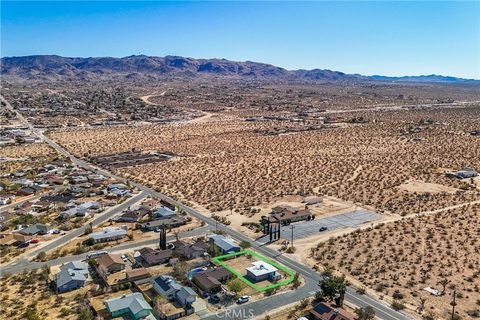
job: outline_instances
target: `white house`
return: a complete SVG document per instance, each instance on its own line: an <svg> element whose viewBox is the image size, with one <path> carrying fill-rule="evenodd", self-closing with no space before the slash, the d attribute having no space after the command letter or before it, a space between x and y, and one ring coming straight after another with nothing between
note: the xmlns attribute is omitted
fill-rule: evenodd
<svg viewBox="0 0 480 320"><path fill-rule="evenodd" d="M278 272L277 268L263 261L257 261L253 262L251 267L246 268L247 273L247 277L255 282L259 282L264 280L268 280L272 281L277 280L282 277Z"/></svg>

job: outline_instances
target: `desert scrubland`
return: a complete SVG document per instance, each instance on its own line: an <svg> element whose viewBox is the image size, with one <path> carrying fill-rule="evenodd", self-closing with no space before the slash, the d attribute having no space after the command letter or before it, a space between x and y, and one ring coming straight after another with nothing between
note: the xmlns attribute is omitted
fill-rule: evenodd
<svg viewBox="0 0 480 320"><path fill-rule="evenodd" d="M379 295L390 301L395 300L419 308L425 299L425 314L432 313L446 319L451 310L451 290L456 289L457 309L464 319L472 319L479 316L480 308L480 252L480 219L480 205L479 204L435 214L409 218L389 224L384 224L335 238L320 244L312 250L311 255L314 264L323 265L330 265L358 281L360 286L371 288ZM430 295L424 288L433 288L444 294L440 296Z"/></svg>
<svg viewBox="0 0 480 320"><path fill-rule="evenodd" d="M94 155L132 150L172 152L177 155L172 161L120 169L118 173L149 183L164 192L206 206L213 212L232 207L243 208L270 202L273 198L288 194L325 194L402 215L433 210L480 199L480 194L473 181L452 179L444 176L444 170L480 167L480 151L478 137L467 134L475 128L478 118L477 107L470 108L362 113L369 123L283 135L263 135L261 129L283 126L280 122L250 123L238 121L165 126L144 126L90 129L60 130L52 132L50 136L79 156ZM408 188L415 181L415 188Z"/></svg>
<svg viewBox="0 0 480 320"><path fill-rule="evenodd" d="M46 144L42 143L31 144L12 146L5 146L0 148L0 158L4 158L4 161L0 162L0 175L8 174L22 169L40 164L50 159L56 155L56 152Z"/></svg>

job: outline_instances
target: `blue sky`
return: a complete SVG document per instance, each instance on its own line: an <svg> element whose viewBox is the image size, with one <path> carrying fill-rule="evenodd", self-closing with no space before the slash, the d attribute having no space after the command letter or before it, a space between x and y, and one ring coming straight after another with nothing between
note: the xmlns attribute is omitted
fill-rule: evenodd
<svg viewBox="0 0 480 320"><path fill-rule="evenodd" d="M397 1L351 2L344 1L332 2L131 2L61 2L8 2L1 0L1 57L40 54L56 54L66 56L113 56L120 57L135 54L158 55L178 55L199 58L224 58L243 61L247 60L269 63L290 69L308 69L317 68L337 70L349 73L395 75L439 74L480 79L480 1L462 2L430 1L424 2Z"/></svg>

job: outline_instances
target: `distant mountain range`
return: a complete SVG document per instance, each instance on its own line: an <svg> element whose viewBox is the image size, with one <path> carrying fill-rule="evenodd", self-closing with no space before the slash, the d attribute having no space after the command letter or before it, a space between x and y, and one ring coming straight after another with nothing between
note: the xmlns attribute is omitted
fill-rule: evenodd
<svg viewBox="0 0 480 320"><path fill-rule="evenodd" d="M378 81L464 83L480 83L479 80L466 79L436 75L408 76L401 77L373 76L364 76L356 74L346 74L341 72L321 69L305 70L289 70L268 64L247 61L243 62L232 61L223 59L198 59L175 56L158 57L141 55L137 55L120 58L106 57L73 58L54 55L35 55L33 56L11 57L1 58L1 75L8 79L43 80L72 80L143 79L155 79L169 77L187 77L212 76L263 79L294 81L326 81L331 82L354 81Z"/></svg>

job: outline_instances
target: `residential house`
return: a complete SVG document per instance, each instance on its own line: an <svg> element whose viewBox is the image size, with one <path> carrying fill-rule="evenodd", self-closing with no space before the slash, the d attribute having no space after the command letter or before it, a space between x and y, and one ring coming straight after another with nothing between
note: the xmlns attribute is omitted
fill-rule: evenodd
<svg viewBox="0 0 480 320"><path fill-rule="evenodd" d="M178 241L177 241L173 243L175 247L175 254L186 259L193 259L205 256L207 253L209 246L209 244L203 241L198 241L192 244L186 244L182 242Z"/></svg>
<svg viewBox="0 0 480 320"><path fill-rule="evenodd" d="M16 246L27 243L32 239L32 237L27 235L24 235L16 233L12 233L10 234L0 235L0 246L12 246L10 245Z"/></svg>
<svg viewBox="0 0 480 320"><path fill-rule="evenodd" d="M205 302L197 296L193 289L189 287L183 286L176 282L173 278L169 276L162 275L152 280L152 285L155 290L158 294L162 295L174 303L184 308L187 312L188 315L194 312L198 312L206 309Z"/></svg>
<svg viewBox="0 0 480 320"><path fill-rule="evenodd" d="M65 292L84 287L89 277L88 264L84 262L80 261L74 261L63 265L60 268L60 272L55 275L54 279L56 291L60 293Z"/></svg>
<svg viewBox="0 0 480 320"><path fill-rule="evenodd" d="M97 265L96 267L100 275L105 276L109 274L113 274L113 273L121 271L125 269L125 263L122 259L120 255L114 254L109 254L111 253L104 255L96 259Z"/></svg>
<svg viewBox="0 0 480 320"><path fill-rule="evenodd" d="M65 207L67 203L73 199L74 197L70 195L66 194L59 194L57 195L49 195L43 196L39 199L42 201L46 201L52 204L56 208L61 207Z"/></svg>
<svg viewBox="0 0 480 320"><path fill-rule="evenodd" d="M155 214L157 218L161 218L168 217L176 215L176 210L173 210L167 207L161 206L163 207L160 207L155 210Z"/></svg>
<svg viewBox="0 0 480 320"><path fill-rule="evenodd" d="M140 209L136 210L129 210L124 213L117 218L116 221L121 222L137 222L141 220L146 216L149 214L149 210L143 209Z"/></svg>
<svg viewBox="0 0 480 320"><path fill-rule="evenodd" d="M221 291L222 282L226 282L227 280L231 278L232 274L226 268L222 267L216 267L218 268L208 270L201 272L193 274L192 279L192 283L194 283L199 290L203 293L213 294Z"/></svg>
<svg viewBox="0 0 480 320"><path fill-rule="evenodd" d="M136 292L131 294L123 295L120 297L107 300L104 302L106 306L108 312L111 313L112 318L115 318L123 316L129 316L135 319L139 319L147 317L151 314L152 308L145 300L142 293Z"/></svg>
<svg viewBox="0 0 480 320"><path fill-rule="evenodd" d="M142 209L149 210L153 210L159 203L159 201L158 200L149 198L149 199L146 200L142 202L141 207Z"/></svg>
<svg viewBox="0 0 480 320"><path fill-rule="evenodd" d="M146 247L144 248L143 248L138 251L140 255L138 257L142 264L148 267L151 266L157 265L169 262L172 257L173 259L173 252L171 249L161 250L155 250L151 248Z"/></svg>
<svg viewBox="0 0 480 320"><path fill-rule="evenodd" d="M323 303L319 303L310 311L310 315L312 319L317 320L353 320L356 318L355 317L347 312L343 309L335 309Z"/></svg>
<svg viewBox="0 0 480 320"><path fill-rule="evenodd" d="M34 183L35 182L29 179L21 178L23 179L18 179L11 182L14 184L19 185L23 187L28 187L33 186Z"/></svg>
<svg viewBox="0 0 480 320"><path fill-rule="evenodd" d="M75 184L88 182L88 178L84 176L78 175L77 176L73 176L70 178L73 183L75 183Z"/></svg>
<svg viewBox="0 0 480 320"><path fill-rule="evenodd" d="M102 231L89 234L89 238L94 240L95 243L105 242L122 239L123 238L127 235L127 230L120 228L116 228L108 227L103 230Z"/></svg>
<svg viewBox="0 0 480 320"><path fill-rule="evenodd" d="M18 190L17 189L16 195L19 196L28 196L33 195L36 191L34 188L30 187L24 187Z"/></svg>
<svg viewBox="0 0 480 320"><path fill-rule="evenodd" d="M9 221L15 218L16 216L16 214L10 211L2 211L4 212L0 212L0 230L2 229L4 224Z"/></svg>
<svg viewBox="0 0 480 320"><path fill-rule="evenodd" d="M241 250L240 246L236 244L233 240L226 238L222 235L219 235L216 234L208 236L208 239L209 243L215 245L222 254L226 254L236 252L240 252Z"/></svg>
<svg viewBox="0 0 480 320"><path fill-rule="evenodd" d="M113 189L108 191L108 196L113 197L121 197L129 195L130 193L128 189Z"/></svg>
<svg viewBox="0 0 480 320"><path fill-rule="evenodd" d="M15 195L13 194L5 194L0 196L0 205L5 205L9 204L15 199Z"/></svg>
<svg viewBox="0 0 480 320"><path fill-rule="evenodd" d="M128 270L126 272L126 277L128 281L133 282L140 280L146 279L151 277L151 275L148 269L142 268L138 268L134 269Z"/></svg>
<svg viewBox="0 0 480 320"><path fill-rule="evenodd" d="M100 174L89 174L87 177L89 181L104 181L106 179L105 176L104 176Z"/></svg>
<svg viewBox="0 0 480 320"><path fill-rule="evenodd" d="M281 275L277 272L278 270L277 268L263 261L254 261L251 267L246 268L247 273L247 277L254 282L258 282L266 280L273 281L280 279Z"/></svg>
<svg viewBox="0 0 480 320"><path fill-rule="evenodd" d="M23 234L24 235L44 235L49 233L54 229L50 226L45 224L37 223L36 223L20 230L19 233Z"/></svg>
<svg viewBox="0 0 480 320"><path fill-rule="evenodd" d="M174 216L170 216L157 220L155 220L143 223L139 223L135 226L139 229L141 229L147 231L152 231L157 230L164 226L166 228L175 228L186 224L187 220L181 216L173 215Z"/></svg>
<svg viewBox="0 0 480 320"><path fill-rule="evenodd" d="M170 300L174 299L175 297L175 293L183 287L171 277L166 275L160 275L152 281L152 285L156 292Z"/></svg>
<svg viewBox="0 0 480 320"><path fill-rule="evenodd" d="M462 170L454 172L449 172L445 173L446 176L460 179L473 178L479 175L479 173L474 170L470 169L466 169Z"/></svg>
<svg viewBox="0 0 480 320"><path fill-rule="evenodd" d="M60 215L61 219L65 219L70 218L74 216L80 217L84 217L94 210L99 210L100 208L100 204L96 201L89 201L70 208L66 210L61 212L59 215Z"/></svg>
<svg viewBox="0 0 480 320"><path fill-rule="evenodd" d="M129 188L124 184L119 183L117 184L108 184L107 189L109 191L117 189L126 190Z"/></svg>

